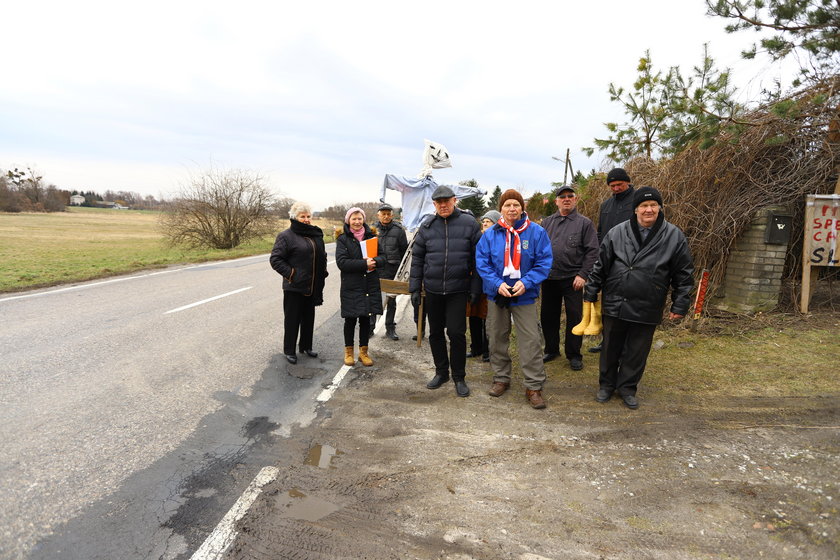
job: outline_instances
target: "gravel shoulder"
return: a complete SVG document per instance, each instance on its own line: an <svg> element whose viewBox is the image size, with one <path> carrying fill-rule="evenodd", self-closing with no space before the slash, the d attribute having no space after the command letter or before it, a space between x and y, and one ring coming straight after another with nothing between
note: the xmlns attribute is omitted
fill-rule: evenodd
<svg viewBox="0 0 840 560"><path fill-rule="evenodd" d="M451 383L433 392L423 386L433 370L427 344L418 350L410 340L410 325L402 324L399 343L379 338L371 344L375 367L355 367L323 411L320 424L293 434L301 461L281 466L279 479L268 485L238 526L239 534L226 557L238 559L293 558L304 559L367 558L660 559L835 559L840 557L840 478L840 392L813 396L705 396L690 392L669 392L641 386L641 409L631 412L616 399L602 405L594 401L598 359L586 356L584 377L574 376L566 363L552 365L544 392L549 407L541 412L528 407L519 375L508 393L497 399L486 394L492 379L489 365L471 359L467 378L473 393L468 399L457 398Z"/></svg>

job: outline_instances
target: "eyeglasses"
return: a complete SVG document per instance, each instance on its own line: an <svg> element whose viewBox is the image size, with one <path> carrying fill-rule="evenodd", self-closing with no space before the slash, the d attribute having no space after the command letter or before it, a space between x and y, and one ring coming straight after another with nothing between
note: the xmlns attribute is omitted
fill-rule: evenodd
<svg viewBox="0 0 840 560"><path fill-rule="evenodd" d="M569 194L565 195L559 195L555 198L564 199L570 199L575 198L575 195L573 194Z"/></svg>

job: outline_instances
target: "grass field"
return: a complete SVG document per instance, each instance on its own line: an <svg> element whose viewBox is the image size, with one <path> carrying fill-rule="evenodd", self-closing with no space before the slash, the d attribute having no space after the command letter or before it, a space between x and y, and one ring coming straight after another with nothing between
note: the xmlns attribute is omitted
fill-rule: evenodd
<svg viewBox="0 0 840 560"><path fill-rule="evenodd" d="M159 213L148 211L132 211L78 207L59 213L0 213L0 293L86 280L181 263L190 263L233 258L270 252L274 239L274 234L231 250L187 249L167 246L157 226ZM288 220L278 220L278 231L288 225ZM326 235L332 236L332 225L324 228ZM328 224L315 222L321 227Z"/></svg>

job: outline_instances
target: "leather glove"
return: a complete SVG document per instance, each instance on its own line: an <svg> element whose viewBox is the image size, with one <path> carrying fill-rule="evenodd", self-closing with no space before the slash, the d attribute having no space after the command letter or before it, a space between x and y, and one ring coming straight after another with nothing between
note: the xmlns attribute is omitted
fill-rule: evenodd
<svg viewBox="0 0 840 560"><path fill-rule="evenodd" d="M412 305L415 307L419 307L421 299L421 295L419 291L414 291L416 292L411 292L410 296Z"/></svg>
<svg viewBox="0 0 840 560"><path fill-rule="evenodd" d="M475 293L471 293L469 298L469 302L471 306L476 306L480 303L481 293L479 292Z"/></svg>
<svg viewBox="0 0 840 560"><path fill-rule="evenodd" d="M501 308L505 308L509 307L511 302L511 298L502 296L497 294L494 300L497 306Z"/></svg>

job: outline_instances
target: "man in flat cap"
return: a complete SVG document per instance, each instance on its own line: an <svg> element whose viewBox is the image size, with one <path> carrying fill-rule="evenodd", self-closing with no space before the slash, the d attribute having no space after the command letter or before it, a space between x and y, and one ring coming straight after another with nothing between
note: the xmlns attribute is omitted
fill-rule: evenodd
<svg viewBox="0 0 840 560"><path fill-rule="evenodd" d="M390 204L384 203L378 208L376 226L378 234L378 255L385 257L385 262L378 267L379 278L394 279L400 264L407 249L407 238L405 230L400 223L393 220L393 208ZM395 318L396 308L396 295L386 294L385 315L386 337L392 340L399 340L396 330ZM370 325L375 325L375 319Z"/></svg>
<svg viewBox="0 0 840 560"><path fill-rule="evenodd" d="M579 370L583 367L581 349L583 336L572 334L572 328L580 323L583 313L583 288L597 258L599 242L595 227L590 219L577 212L577 195L574 186L564 184L555 191L555 201L558 211L544 219L541 224L551 240L553 259L552 267L547 280L542 283L541 323L545 342L543 361L547 363L560 355L560 321L562 309L565 305L566 321L564 341L564 352L572 370Z"/></svg>
<svg viewBox="0 0 840 560"><path fill-rule="evenodd" d="M435 365L435 375L425 386L430 389L438 389L452 377L458 397L466 397L471 393L465 381L466 353L466 305L468 301L478 302L481 292L481 281L475 270L475 248L481 236L480 226L474 217L455 207L457 201L453 189L444 185L439 187L431 194L436 212L424 218L417 230L413 246L409 288L414 305L419 305L421 290L425 290L425 309L428 313L429 327L429 343ZM447 351L447 337L450 345Z"/></svg>

